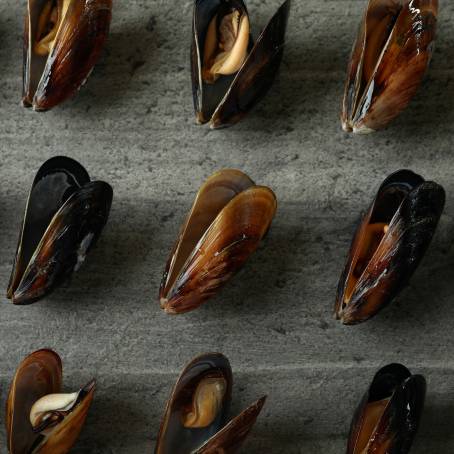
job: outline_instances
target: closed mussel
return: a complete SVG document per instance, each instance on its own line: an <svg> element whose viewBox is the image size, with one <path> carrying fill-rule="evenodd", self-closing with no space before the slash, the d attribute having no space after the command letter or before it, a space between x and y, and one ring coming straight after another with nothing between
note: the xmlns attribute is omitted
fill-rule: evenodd
<svg viewBox="0 0 454 454"><path fill-rule="evenodd" d="M409 170L401 170L389 176L380 187L376 197L356 231L345 267L339 282L335 311L336 317L346 324L355 324L367 320L392 301L408 281L417 267L431 241L444 207L445 199L444 189L436 183L426 180Z"/></svg>
<svg viewBox="0 0 454 454"><path fill-rule="evenodd" d="M213 174L201 188L181 231L167 263L160 289L160 299L162 308L169 313L182 313L195 309L209 298L238 271L248 258L257 248L261 240L269 228L276 211L276 199L274 194L269 188L255 185L249 177L238 170L226 169Z"/></svg>
<svg viewBox="0 0 454 454"><path fill-rule="evenodd" d="M417 431L424 404L426 389L425 379L420 375L412 375L407 368L399 364L390 364L377 372L369 389L365 394L353 417L348 443L347 454L374 454L379 453L408 454Z"/></svg>
<svg viewBox="0 0 454 454"><path fill-rule="evenodd" d="M201 124L209 122L212 128L219 128L234 125L264 96L271 86L278 72L282 58L288 17L290 8L290 0L285 1L262 32L254 44L251 36L249 15L243 0L195 0L194 5L193 30L193 39L191 53L191 63L194 103L197 122Z"/></svg>
<svg viewBox="0 0 454 454"><path fill-rule="evenodd" d="M88 77L99 57L107 37L111 19L112 0L28 0L24 37L23 102L24 107L32 107L38 111L48 110L75 94Z"/></svg>
<svg viewBox="0 0 454 454"><path fill-rule="evenodd" d="M88 413L95 391L95 380L91 381L77 392L71 393L62 393L62 364L59 355L52 350L42 349L34 352L24 359L17 370L10 388L6 408L6 424L8 453L13 454L64 454L70 451L81 431Z"/></svg>
<svg viewBox="0 0 454 454"><path fill-rule="evenodd" d="M168 402L157 439L155 454L201 454L218 453L233 454L238 451L252 428L265 402L266 397L261 398L250 406L234 419L227 423L232 391L232 372L228 359L221 354L209 353L197 357L186 366L174 387Z"/></svg>
<svg viewBox="0 0 454 454"><path fill-rule="evenodd" d="M39 170L33 182L29 195L19 238L18 245L8 288L7 295L15 304L30 304L44 297L64 281L82 265L88 252L94 245L107 221L111 205L113 193L111 186L103 181L91 181L86 170L75 160L65 157L54 157L45 162Z"/></svg>
<svg viewBox="0 0 454 454"><path fill-rule="evenodd" d="M438 11L438 0L368 0L368 4L352 53L348 70L343 103L342 120L343 129L348 132L363 133L373 132L384 127L406 107L416 92L428 67L433 49Z"/></svg>

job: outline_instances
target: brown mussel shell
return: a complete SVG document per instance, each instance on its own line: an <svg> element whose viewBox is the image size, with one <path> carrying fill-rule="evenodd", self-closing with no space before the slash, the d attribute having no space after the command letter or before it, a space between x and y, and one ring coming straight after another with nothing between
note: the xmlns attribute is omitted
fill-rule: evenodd
<svg viewBox="0 0 454 454"><path fill-rule="evenodd" d="M347 262L339 282L335 310L336 318L341 320L344 324L357 324L372 317L393 300L406 284L418 266L430 243L443 210L445 201L445 190L436 183L426 180L409 170L401 170L389 176L380 187L377 195L370 208L358 227L353 240Z"/></svg>
<svg viewBox="0 0 454 454"><path fill-rule="evenodd" d="M399 364L391 364L382 368L375 376L369 389L365 394L353 417L348 442L347 454L369 454L376 453L405 454L409 452L418 428L423 409L426 391L426 381L421 375L412 375L407 368Z"/></svg>
<svg viewBox="0 0 454 454"><path fill-rule="evenodd" d="M24 45L23 96L23 105L38 111L51 109L76 93L86 80L97 62L108 35L111 18L112 0L92 0L88 1L74 0L29 0L25 22ZM63 12L67 6L66 12L60 19L56 35L47 55L41 55L36 50L40 24L44 9L53 6Z"/></svg>
<svg viewBox="0 0 454 454"><path fill-rule="evenodd" d="M66 416L57 424L44 432L35 431L32 427L29 417L33 404L46 395L61 393L62 381L62 365L61 360L57 353L47 349L43 349L34 352L24 359L17 370L10 388L6 408L6 421L8 452L12 454L67 454L76 441L84 424L95 390L95 380L91 381L81 390L76 404Z"/></svg>
<svg viewBox="0 0 454 454"><path fill-rule="evenodd" d="M216 173L209 178L200 189L167 263L160 289L160 299L162 308L169 313L182 313L195 309L217 292L241 267L257 248L261 240L268 230L275 214L277 204L274 193L268 188L255 185L249 177L238 170L227 169Z"/></svg>
<svg viewBox="0 0 454 454"><path fill-rule="evenodd" d="M348 70L343 103L342 118L343 129L348 132L363 133L372 132L383 128L407 106L418 89L430 62L434 43L438 10L438 0L369 0L367 8L352 53Z"/></svg>
<svg viewBox="0 0 454 454"><path fill-rule="evenodd" d="M87 172L78 162L66 157L54 157L45 162L36 175L30 192L19 238L16 255L8 288L7 295L15 304L30 304L47 295L63 282L82 265L87 253L95 245L108 218L113 195L112 188L107 183L99 181L91 182Z"/></svg>
<svg viewBox="0 0 454 454"><path fill-rule="evenodd" d="M227 424L226 421L230 406L233 379L230 365L228 359L220 353L208 353L197 357L186 366L179 378L168 401L157 439L155 454L206 454L220 452L227 454L233 454L238 451L254 424L265 402L265 397L256 402ZM195 407L196 394L201 384L216 380L222 384L222 393L218 396L217 405L205 405L211 411L210 418L204 420L204 424L196 427L185 425L183 421L188 421L186 415Z"/></svg>
<svg viewBox="0 0 454 454"><path fill-rule="evenodd" d="M213 18L220 10L228 8L239 10L241 14L248 15L247 8L242 0L195 0L194 6L193 29L193 40L191 50L191 65L194 107L198 124L210 123L210 127L215 129L231 126L238 122L263 98L271 87L279 70L283 54L287 24L290 10L290 0L286 0L281 6L264 29L254 44L251 37L246 58L238 71L234 74L221 76L214 84L206 83L203 78L204 45L209 25Z"/></svg>

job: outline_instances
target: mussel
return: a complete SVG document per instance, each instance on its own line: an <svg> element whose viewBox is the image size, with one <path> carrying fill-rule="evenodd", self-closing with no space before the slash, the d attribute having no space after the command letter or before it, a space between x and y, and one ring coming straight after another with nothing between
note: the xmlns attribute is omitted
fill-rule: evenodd
<svg viewBox="0 0 454 454"><path fill-rule="evenodd" d="M407 368L399 364L391 364L378 371L355 413L351 426L348 443L347 454L366 454L379 453L408 454L417 431L424 404L426 389L426 383L424 377L420 375L412 375Z"/></svg>
<svg viewBox="0 0 454 454"><path fill-rule="evenodd" d="M239 415L226 424L231 400L232 386L233 381L231 368L228 360L223 354L209 353L197 357L186 366L174 387L168 402L157 439L155 454L212 454L216 453L233 454L239 450L256 421L266 400L266 395L251 405Z"/></svg>
<svg viewBox="0 0 454 454"><path fill-rule="evenodd" d="M290 9L290 0L284 2L262 32L254 45L250 30L250 24L248 12L243 0L194 0L193 37L191 52L191 63L193 94L196 119L199 124L210 122L211 129L230 126L241 120L269 90L278 72L283 54L288 17Z"/></svg>
<svg viewBox="0 0 454 454"><path fill-rule="evenodd" d="M277 204L274 193L268 187L258 186L245 174L237 170L224 169L211 176L200 189L169 258L160 287L160 295L161 307L168 313L182 313L195 309L210 297L237 272L247 259L257 248L261 240L269 228L275 213Z"/></svg>
<svg viewBox="0 0 454 454"><path fill-rule="evenodd" d="M89 382L77 392L71 393L62 393L62 364L59 355L51 350L43 349L34 352L24 359L17 369L9 391L6 408L7 447L10 454L64 454L70 451L81 431L88 413L95 391L95 379Z"/></svg>
<svg viewBox="0 0 454 454"><path fill-rule="evenodd" d="M353 240L347 262L339 282L335 310L335 316L345 324L357 324L370 318L392 301L412 276L430 243L443 210L445 201L445 193L443 188L435 182L425 180L420 176L409 170L400 170L389 176L380 187L377 194L368 211L358 227Z"/></svg>
<svg viewBox="0 0 454 454"><path fill-rule="evenodd" d="M342 112L342 123L344 131L359 133L369 133L383 128L405 108L415 94L429 65L433 49L438 11L438 0L368 0L368 4L352 53L347 75Z"/></svg>
<svg viewBox="0 0 454 454"><path fill-rule="evenodd" d="M44 297L69 277L73 271L77 271L84 261L87 253L94 245L107 221L110 210L113 194L111 186L103 181L91 181L85 168L75 160L65 157L54 157L45 162L38 171L29 194L8 289L7 296L16 304L30 304Z"/></svg>
<svg viewBox="0 0 454 454"><path fill-rule="evenodd" d="M25 20L24 46L23 93L23 106L32 107L37 111L49 110L75 94L88 77L97 61L108 35L111 18L112 0L92 0L88 1L74 0L28 0L27 14Z"/></svg>

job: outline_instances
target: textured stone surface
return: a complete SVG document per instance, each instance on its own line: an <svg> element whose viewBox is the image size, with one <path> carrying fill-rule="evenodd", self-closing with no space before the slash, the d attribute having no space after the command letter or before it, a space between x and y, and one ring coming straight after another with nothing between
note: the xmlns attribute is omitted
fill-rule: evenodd
<svg viewBox="0 0 454 454"><path fill-rule="evenodd" d="M115 192L110 221L97 247L74 280L37 305L15 308L1 295L0 316L0 379L2 408L10 380L19 361L32 350L46 346L56 349L64 359L66 387L74 389L93 376L99 378L98 392L85 429L74 453L151 453L164 404L182 366L195 355L207 351L222 351L230 358L235 376L235 412L265 393L270 397L243 453L337 454L343 451L352 412L376 370L385 363L398 360L428 378L427 409L413 453L451 454L454 450L454 375L452 325L454 318L454 219L452 163L454 128L454 4L442 1L438 44L428 77L411 106L388 130L368 137L352 137L341 132L338 117L347 60L365 0L295 0L288 32L288 45L280 76L270 94L244 122L233 129L215 132L194 125L188 62L192 1L183 0L116 0L110 39L104 57L77 98L44 115L20 108L23 0L0 1L0 208L0 290L5 293L26 198L34 174L44 160L59 153L81 160L93 177L111 182ZM446 209L430 250L408 288L391 307L367 324L345 329L332 319L333 300L338 279L358 215L369 203L380 182L389 172L406 166L444 185L448 194ZM246 267L219 296L196 312L174 318L161 312L157 300L158 286L168 253L198 187L209 174L222 167L238 167L258 182L274 188L280 208L268 238ZM279 3L275 0L249 0L248 5L255 24L263 25ZM0 452L4 452L4 416L0 413Z"/></svg>

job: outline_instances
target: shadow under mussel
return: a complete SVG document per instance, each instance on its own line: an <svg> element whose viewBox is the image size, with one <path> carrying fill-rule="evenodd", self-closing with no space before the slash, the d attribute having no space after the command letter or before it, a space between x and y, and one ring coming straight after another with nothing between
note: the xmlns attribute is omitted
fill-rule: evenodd
<svg viewBox="0 0 454 454"><path fill-rule="evenodd" d="M399 364L391 364L379 370L375 376L369 389L364 396L354 415L349 435L347 454L367 454L378 453L405 454L409 452L418 428L424 405L426 390L426 381L422 375L412 375L407 368Z"/></svg>
<svg viewBox="0 0 454 454"><path fill-rule="evenodd" d="M225 169L210 176L199 191L168 260L160 288L160 297L161 307L168 313L182 313L195 309L213 295L237 272L259 245L260 241L267 232L275 215L277 204L274 193L268 187L258 186L245 174L237 170Z"/></svg>
<svg viewBox="0 0 454 454"><path fill-rule="evenodd" d="M269 90L279 70L283 54L286 30L290 8L290 0L285 1L262 32L254 44L250 31L250 23L247 8L242 0L194 0L193 37L191 52L191 63L193 94L196 119L199 124L210 122L211 128L220 128L230 126L241 120Z"/></svg>
<svg viewBox="0 0 454 454"><path fill-rule="evenodd" d="M16 372L9 391L6 409L6 422L8 453L13 454L64 454L70 451L81 431L88 413L95 391L95 380L91 381L77 392L65 394L61 392L62 384L62 364L59 355L51 350L43 349L34 352L23 360Z"/></svg>
<svg viewBox="0 0 454 454"><path fill-rule="evenodd" d="M45 162L38 171L29 194L8 289L7 296L16 304L30 304L46 296L69 277L73 272L78 270L84 261L87 254L95 244L108 218L112 201L113 193L111 186L103 181L91 181L87 172L77 161L66 157L54 157Z"/></svg>
<svg viewBox="0 0 454 454"><path fill-rule="evenodd" d="M93 0L89 1L71 0L28 0L27 14L25 20L24 45L23 90L23 106L32 107L37 111L44 111L54 107L75 94L88 77L99 57L105 43L109 30L111 18L112 0Z"/></svg>
<svg viewBox="0 0 454 454"><path fill-rule="evenodd" d="M229 361L224 355L216 353L208 353L197 357L186 366L179 378L168 401L157 439L155 454L199 454L218 453L233 454L238 452L253 426L266 400L266 395L251 405L239 415L227 423L231 399L233 378Z"/></svg>
<svg viewBox="0 0 454 454"><path fill-rule="evenodd" d="M438 10L438 0L369 0L368 4L352 53L347 75L342 112L342 125L345 132L368 133L383 128L401 112L409 103L419 87L430 62L434 43Z"/></svg>
<svg viewBox="0 0 454 454"><path fill-rule="evenodd" d="M350 250L346 265L339 281L335 310L336 318L341 320L344 324L356 324L367 320L392 301L406 284L418 266L428 247L435 231L445 203L445 193L443 188L435 182L426 181L420 176L409 170L400 170L389 176L379 188L377 196L356 231Z"/></svg>

